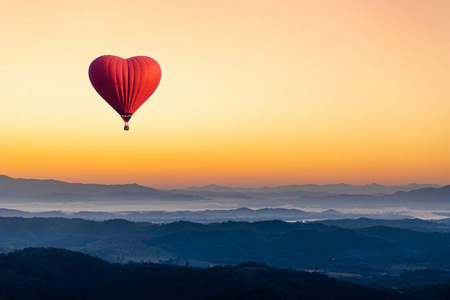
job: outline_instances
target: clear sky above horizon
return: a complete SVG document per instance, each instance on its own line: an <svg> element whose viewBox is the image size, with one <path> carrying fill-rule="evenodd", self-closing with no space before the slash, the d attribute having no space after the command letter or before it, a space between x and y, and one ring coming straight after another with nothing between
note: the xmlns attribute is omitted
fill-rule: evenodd
<svg viewBox="0 0 450 300"><path fill-rule="evenodd" d="M45 1L1 1L0 20L0 77L2 84L0 91L3 125L0 135L0 174L25 178L49 178L73 182L96 183L136 183L160 188L215 184L234 186L254 186L314 183L389 184L425 183L450 184L450 0L386 0L375 1L347 0L336 1L238 0L216 1L211 0ZM146 54L158 61L163 73L161 83L155 93L135 114L130 123L130 132L124 132L122 119L92 88L87 73L90 62L104 53L127 57Z"/></svg>

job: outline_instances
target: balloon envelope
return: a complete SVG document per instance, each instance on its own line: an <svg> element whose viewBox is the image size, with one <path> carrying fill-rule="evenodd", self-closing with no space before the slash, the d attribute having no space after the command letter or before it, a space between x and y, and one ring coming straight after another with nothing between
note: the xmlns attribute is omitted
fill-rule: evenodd
<svg viewBox="0 0 450 300"><path fill-rule="evenodd" d="M105 55L97 58L92 62L89 68L89 78L94 88L97 92L122 118L127 123L131 117L135 112L154 92L159 84L161 77L161 69L158 63L154 59L144 56L138 56L125 59L111 55Z"/></svg>

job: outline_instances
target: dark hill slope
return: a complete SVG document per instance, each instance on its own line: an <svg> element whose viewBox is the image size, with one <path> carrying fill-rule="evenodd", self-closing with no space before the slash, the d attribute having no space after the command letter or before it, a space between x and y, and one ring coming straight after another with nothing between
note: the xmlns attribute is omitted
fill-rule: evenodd
<svg viewBox="0 0 450 300"><path fill-rule="evenodd" d="M433 299L446 300L450 299L450 280L443 283L436 284L432 285L423 286L418 288L414 290L410 293L419 299Z"/></svg>
<svg viewBox="0 0 450 300"><path fill-rule="evenodd" d="M126 265L112 264L80 253L53 248L28 248L13 253L0 255L0 299L7 299L204 299L351 299L406 299L408 298L386 292L382 293L362 286L329 278L322 274L276 269L263 264L247 263L234 266L228 266L203 269L155 264L130 264Z"/></svg>

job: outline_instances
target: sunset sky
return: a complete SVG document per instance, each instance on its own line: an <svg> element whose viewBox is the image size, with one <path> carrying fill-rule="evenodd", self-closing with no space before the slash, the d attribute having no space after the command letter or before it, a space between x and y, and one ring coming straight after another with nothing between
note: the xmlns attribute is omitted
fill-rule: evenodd
<svg viewBox="0 0 450 300"><path fill-rule="evenodd" d="M264 0L157 0L97 1L93 0L17 1L0 0L0 64L2 127L0 134L0 173L12 177L48 179L88 183L135 183L160 188L195 186L213 183L232 186L269 186L312 183L391 184L424 183L450 184L450 0L312 0L308 1ZM88 67L95 58L105 54L127 57L146 55L158 61L162 69L162 80L156 92L132 117L129 132L124 132L122 119L95 91L89 82Z"/></svg>

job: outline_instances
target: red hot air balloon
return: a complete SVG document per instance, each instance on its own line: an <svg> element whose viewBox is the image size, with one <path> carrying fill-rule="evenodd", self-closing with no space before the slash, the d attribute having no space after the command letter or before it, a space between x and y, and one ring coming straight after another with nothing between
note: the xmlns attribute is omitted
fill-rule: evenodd
<svg viewBox="0 0 450 300"><path fill-rule="evenodd" d="M94 88L97 92L122 118L125 123L124 130L129 130L128 122L137 109L154 93L161 79L161 69L158 63L154 59L144 56L138 56L125 59L111 55L105 55L97 58L90 64L89 71L89 78Z"/></svg>

